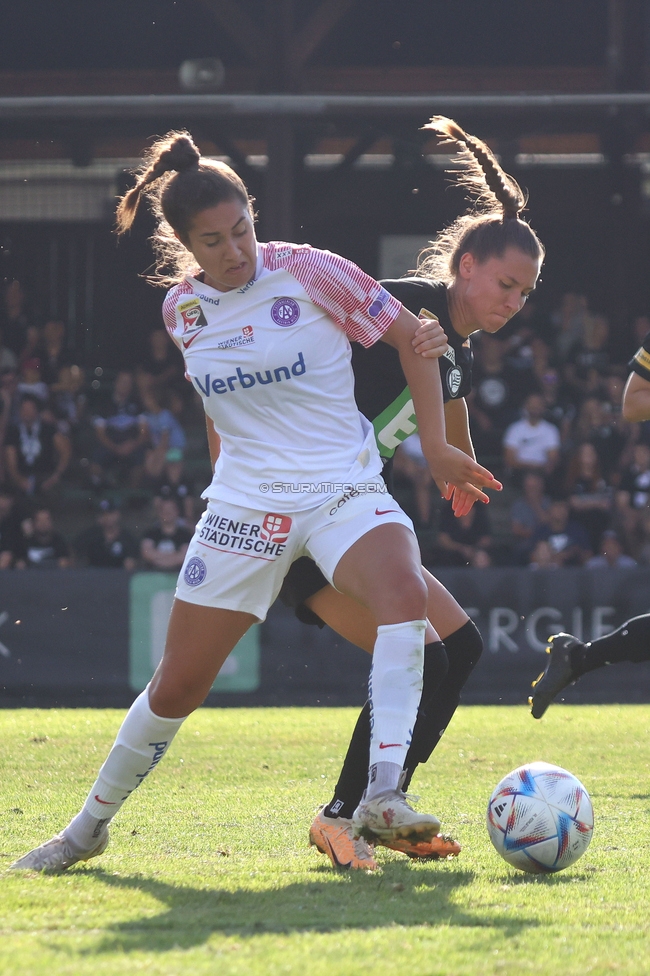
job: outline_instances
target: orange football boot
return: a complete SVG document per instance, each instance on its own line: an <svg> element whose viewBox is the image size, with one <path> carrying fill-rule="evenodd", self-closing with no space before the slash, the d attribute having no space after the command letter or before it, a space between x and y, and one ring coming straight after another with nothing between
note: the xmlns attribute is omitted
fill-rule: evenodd
<svg viewBox="0 0 650 976"><path fill-rule="evenodd" d="M426 841L413 842L405 839L397 838L391 841L376 840L376 844L406 855L414 860L429 861L455 857L461 852L461 845L449 835L439 834Z"/></svg>
<svg viewBox="0 0 650 976"><path fill-rule="evenodd" d="M315 846L322 853L327 855L335 868L348 870L353 869L371 871L377 870L378 865L373 856L374 852L373 848L363 837L355 838L352 831L351 820L344 818L329 818L321 810L312 823L309 832L310 845Z"/></svg>

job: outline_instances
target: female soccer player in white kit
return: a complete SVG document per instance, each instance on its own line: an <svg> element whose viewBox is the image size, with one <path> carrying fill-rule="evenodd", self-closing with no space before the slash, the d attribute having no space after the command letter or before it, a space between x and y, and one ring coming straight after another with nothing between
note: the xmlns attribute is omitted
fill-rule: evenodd
<svg viewBox="0 0 650 976"><path fill-rule="evenodd" d="M221 452L206 497L209 505L198 524L179 577L163 658L148 688L134 702L81 811L61 833L14 863L13 868L59 870L102 853L108 844L108 824L131 793L161 760L185 718L203 701L228 654L253 622L264 619L294 558L309 554L332 584L370 609L379 624L370 681L372 724L368 791L354 814L355 830L370 837L425 839L439 833L438 818L414 811L397 787L421 695L427 594L411 522L384 488L372 426L359 414L354 400L349 337L367 346L381 338L397 347L417 412L424 452L438 487L449 495L452 486L485 499L479 488L495 481L488 471L446 442L438 362L414 354L412 342L419 321L377 283L344 258L303 245L256 242L251 201L242 180L225 164L203 160L187 133L172 133L153 145L135 187L119 202L118 231L129 229L143 195L148 198L157 219L158 264L182 271L164 303L165 324L184 355L186 370L221 441Z"/></svg>

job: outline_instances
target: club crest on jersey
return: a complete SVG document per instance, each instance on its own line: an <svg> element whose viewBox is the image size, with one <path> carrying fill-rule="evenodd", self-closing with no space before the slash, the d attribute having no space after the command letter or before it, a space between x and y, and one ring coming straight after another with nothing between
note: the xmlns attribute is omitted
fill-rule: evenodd
<svg viewBox="0 0 650 976"><path fill-rule="evenodd" d="M292 524L292 520L289 516L285 516L273 513L268 513L265 517L262 524L261 538L267 541L282 544L286 542Z"/></svg>
<svg viewBox="0 0 650 976"><path fill-rule="evenodd" d="M462 373L459 367L457 366L447 372L447 384L451 396L455 397L459 390L462 382Z"/></svg>
<svg viewBox="0 0 650 976"><path fill-rule="evenodd" d="M276 325L283 327L288 327L294 325L298 320L300 316L300 308L297 302L293 299L289 297L281 297L275 301L271 309L271 316Z"/></svg>

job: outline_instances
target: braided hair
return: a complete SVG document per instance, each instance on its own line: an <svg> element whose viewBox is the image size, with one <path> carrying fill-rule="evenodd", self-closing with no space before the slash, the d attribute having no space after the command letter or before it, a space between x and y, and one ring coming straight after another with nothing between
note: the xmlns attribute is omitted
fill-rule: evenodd
<svg viewBox="0 0 650 976"><path fill-rule="evenodd" d="M252 200L242 179L226 163L202 157L189 132L182 130L173 130L155 141L143 157L142 166L135 172L137 184L119 199L116 215L116 232L121 236L131 227L144 197L158 222L151 240L156 259L156 274L148 278L151 283L168 287L178 282L187 274L198 270L194 259L188 248L189 231L194 217L201 211L232 200L241 200L253 218Z"/></svg>
<svg viewBox="0 0 650 976"><path fill-rule="evenodd" d="M450 284L458 274L460 259L468 251L481 263L491 257L502 257L508 247L516 248L536 260L543 258L545 252L542 243L527 222L520 217L528 198L514 178L505 173L487 145L476 137L468 134L454 120L435 115L422 129L434 132L440 146L449 146L453 148L459 168L450 171L454 182L466 189L470 204L469 209L435 237L418 257L417 275L438 279Z"/></svg>

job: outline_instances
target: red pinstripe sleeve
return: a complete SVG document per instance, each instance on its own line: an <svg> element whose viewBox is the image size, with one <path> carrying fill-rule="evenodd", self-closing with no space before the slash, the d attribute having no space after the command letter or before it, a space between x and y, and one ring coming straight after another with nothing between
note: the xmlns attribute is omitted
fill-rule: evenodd
<svg viewBox="0 0 650 976"><path fill-rule="evenodd" d="M309 245L301 245L273 242L259 245L263 253L264 266L270 270L284 269L300 283L314 303L325 310L346 333L349 339L356 341L367 347L373 345L385 332L402 310L402 304L353 263L331 252L313 248Z"/></svg>

